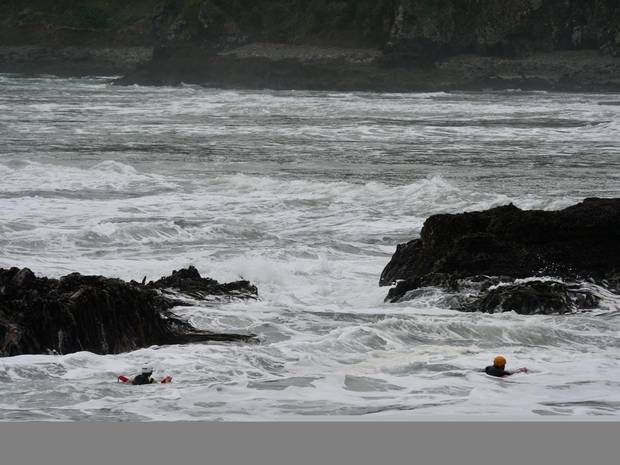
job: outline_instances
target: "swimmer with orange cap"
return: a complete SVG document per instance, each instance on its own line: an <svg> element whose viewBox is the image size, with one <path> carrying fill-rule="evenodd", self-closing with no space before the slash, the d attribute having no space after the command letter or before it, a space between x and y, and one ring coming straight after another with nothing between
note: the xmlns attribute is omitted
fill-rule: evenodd
<svg viewBox="0 0 620 465"><path fill-rule="evenodd" d="M522 372L527 373L529 369L525 368L520 368L514 372L506 371L505 368L506 364L506 360L502 355L494 357L493 366L487 366L484 371L487 375L498 377L503 377L513 375L513 374Z"/></svg>

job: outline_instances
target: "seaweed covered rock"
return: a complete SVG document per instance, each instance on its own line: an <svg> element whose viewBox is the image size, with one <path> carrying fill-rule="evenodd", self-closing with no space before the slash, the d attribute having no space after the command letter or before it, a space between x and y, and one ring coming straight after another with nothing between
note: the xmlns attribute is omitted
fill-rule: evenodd
<svg viewBox="0 0 620 465"><path fill-rule="evenodd" d="M58 279L38 278L28 269L12 268L8 270L0 269L0 356L56 352L61 354L84 350L102 354L124 352L153 345L176 344L213 341L250 341L254 336L250 334L222 334L199 330L176 316L169 310L179 302L163 295L158 291L137 283L97 276L84 276L76 272Z"/></svg>
<svg viewBox="0 0 620 465"><path fill-rule="evenodd" d="M509 282L519 278L550 276L572 281L592 280L616 292L620 252L620 199L601 199L591 198L560 211L524 211L511 204L485 211L438 215L428 218L423 226L420 238L400 245L381 275L380 285L397 284L389 291L386 301L401 301L411 291L428 285L454 290L458 283L464 280L500 281ZM482 306L488 312L497 300L489 297ZM517 286L502 291L520 293L525 289ZM523 304L523 312L528 313L529 304ZM555 303L549 302L546 308L554 308Z"/></svg>

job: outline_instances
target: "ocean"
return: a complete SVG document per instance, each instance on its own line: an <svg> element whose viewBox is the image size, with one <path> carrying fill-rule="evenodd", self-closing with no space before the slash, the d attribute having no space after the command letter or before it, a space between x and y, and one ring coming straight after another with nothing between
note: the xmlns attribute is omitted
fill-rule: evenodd
<svg viewBox="0 0 620 465"><path fill-rule="evenodd" d="M294 91L231 91L194 86L168 87L113 86L105 76L78 79L0 75L0 267L29 267L39 276L59 277L74 271L137 280L158 278L192 264L204 275L221 281L247 279L258 287L259 300L192 302L173 310L202 329L258 334L259 344L204 344L152 347L113 356L84 352L62 355L28 355L0 358L0 421L149 421L334 419L377 420L484 416L613 415L620 413L620 297L596 287L602 305L596 311L567 315L537 315L460 313L444 307L444 291L429 289L412 301L395 304L383 302L389 288L378 286L379 277L398 244L418 237L425 219L432 214L480 210L510 203L524 209L558 210L589 197L620 197L620 95L508 91L391 94ZM115 382L119 374L136 374L144 363L154 365L156 376L173 375L170 385L127 386ZM527 366L531 373L495 380L479 372L499 353L508 358L508 369Z"/></svg>

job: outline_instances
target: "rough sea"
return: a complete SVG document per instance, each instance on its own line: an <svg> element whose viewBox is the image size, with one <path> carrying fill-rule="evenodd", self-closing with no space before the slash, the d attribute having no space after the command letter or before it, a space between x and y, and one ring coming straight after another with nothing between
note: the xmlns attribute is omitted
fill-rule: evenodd
<svg viewBox="0 0 620 465"><path fill-rule="evenodd" d="M417 237L425 219L432 214L480 210L511 203L525 209L558 210L589 197L620 197L620 94L564 94L513 91L392 94L291 91L233 91L193 87L116 87L106 78L67 79L2 75L0 79L0 267L29 267L39 276L59 277L74 271L127 279L155 279L193 263L203 275L222 281L247 279L258 286L259 301L194 302L174 310L204 330L257 333L259 344L210 344L152 347L115 356L83 352L64 355L30 355L0 358L0 421L292 420L331 419L382 420L461 415L473 418L482 416L615 415L620 414L620 297L598 289L602 308L586 313L554 316L460 313L442 307L442 291L432 290L412 301L391 305L383 301L388 289L378 287L379 276L398 244ZM144 363L155 366L155 376L173 375L171 385L126 386L115 382L119 374L136 374ZM530 373L496 380L479 372L499 353L508 358L508 369L528 366Z"/></svg>

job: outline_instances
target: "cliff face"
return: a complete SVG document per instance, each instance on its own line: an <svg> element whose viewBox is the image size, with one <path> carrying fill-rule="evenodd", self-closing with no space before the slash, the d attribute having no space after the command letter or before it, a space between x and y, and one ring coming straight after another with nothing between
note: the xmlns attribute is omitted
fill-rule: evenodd
<svg viewBox="0 0 620 465"><path fill-rule="evenodd" d="M86 0L79 2L68 0L0 0L0 8L4 17L0 22L0 37L5 44L41 44L44 40L73 46L79 37L81 43L102 44L147 45L195 44L215 48L222 48L254 41L264 41L290 43L311 38L338 42L344 40L351 43L379 44L387 39L394 14L395 2L391 0L349 0L345 1L321 0L310 2L302 0L133 0L129 2L122 0Z"/></svg>
<svg viewBox="0 0 620 465"><path fill-rule="evenodd" d="M299 0L137 0L129 2L121 0L86 0L79 2L67 0L0 0L0 8L4 19L0 20L0 42L5 45L37 44L121 46L138 45L156 46L167 45L194 45L220 51L253 42L308 43L382 48L396 62L431 58L460 53L474 53L486 55L515 56L534 51L596 49L617 57L620 53L620 3L616 0L319 0L310 2Z"/></svg>
<svg viewBox="0 0 620 465"><path fill-rule="evenodd" d="M487 55L516 56L535 51L597 49L616 56L620 50L620 4L614 0L587 0L583 1L563 0L444 0L436 1L406 0L398 3L387 46L395 53L404 57L453 54L466 52Z"/></svg>

